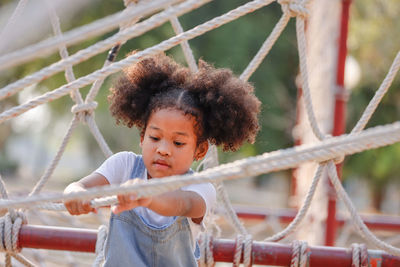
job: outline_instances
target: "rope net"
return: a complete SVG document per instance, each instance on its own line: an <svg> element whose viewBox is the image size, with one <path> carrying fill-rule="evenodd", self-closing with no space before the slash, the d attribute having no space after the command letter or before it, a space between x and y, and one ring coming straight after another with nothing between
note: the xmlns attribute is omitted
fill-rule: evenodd
<svg viewBox="0 0 400 267"><path fill-rule="evenodd" d="M11 267L11 257L28 266L35 265L19 253L17 246L19 229L26 220L25 214L38 214L43 224L51 224L47 216L40 216L42 211L36 209L65 210L63 204L53 203L68 199L92 199L92 207L98 207L116 203L116 194L131 192L135 192L140 196L154 195L173 190L189 184L210 182L215 185L225 214L238 235L236 239L236 252L233 264L238 267L242 250L245 266L250 266L252 238L234 211L222 182L226 180L237 179L296 167L303 163L312 161L319 164L304 201L295 218L284 230L271 218L271 226L277 233L264 239L264 241L280 241L295 231L306 215L321 177L322 172L327 171L330 179L340 199L345 205L350 214L356 230L366 241L391 254L400 256L400 249L380 240L366 227L343 188L338 177L335 164L343 160L344 156L400 142L400 122L363 130L390 86L400 67L400 51L396 56L385 78L356 125L349 134L333 138L321 131L315 116L309 83L307 59L307 46L305 34L305 21L308 15L308 0L277 0L282 9L282 16L254 57L239 77L247 81L267 55L292 18L296 19L296 32L304 103L310 126L318 142L314 144L279 150L217 166L218 162L216 147L211 147L203 163L203 171L194 174L149 181L148 183L123 187L107 186L99 189L65 195L60 193L41 193L42 189L51 177L63 154L74 130L81 124L87 125L106 158L113 154L97 126L94 116L97 105L95 99L105 78L144 58L180 45L188 65L193 72L197 71L196 62L187 41L275 2L271 0L254 0L184 32L178 17L206 4L210 0L197 0L179 1L175 0L133 1L124 1L125 9L118 13L64 33L60 30L60 21L51 1L45 0L54 36L29 47L0 56L0 70L12 67L50 54L58 49L61 60L10 84L0 89L0 100L8 98L28 87L64 70L67 83L55 89L19 105L10 108L0 113L0 123L4 123L32 109L60 98L69 94L74 103L71 109L73 116L56 154L28 196L23 198L9 199L5 185L2 179L0 185L0 209L8 209L7 215L0 218L0 251L5 251L5 265ZM118 61L114 62L119 49L126 41L143 34L165 23L170 22L176 35L157 44ZM87 75L75 78L73 66L105 51L110 51L101 68ZM117 33L71 55L67 52L67 47L87 39L107 32L116 28L120 28ZM292 266L307 266L307 243L295 241L293 245ZM201 239L203 255L200 266L212 266L214 262L209 244L215 231L209 230ZM105 227L100 227L97 247L94 267L101 264L106 233ZM365 266L366 247L355 244L352 248L355 266ZM5 35L28 1L21 0L12 16L0 35ZM90 84L89 94L83 99L80 89ZM72 225L79 226L68 216L64 214L63 219L68 220ZM35 253L31 256L37 261L41 261L42 257ZM67 259L74 258L67 252Z"/></svg>

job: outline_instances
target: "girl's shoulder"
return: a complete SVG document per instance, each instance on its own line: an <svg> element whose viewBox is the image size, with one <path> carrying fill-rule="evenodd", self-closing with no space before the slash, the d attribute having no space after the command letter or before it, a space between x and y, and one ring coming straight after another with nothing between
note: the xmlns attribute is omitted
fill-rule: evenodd
<svg viewBox="0 0 400 267"><path fill-rule="evenodd" d="M114 154L105 160L104 162L95 172L99 173L106 177L110 184L118 184L122 183L130 178L132 170L134 166L141 165L142 161L142 156L130 151L123 151Z"/></svg>
<svg viewBox="0 0 400 267"><path fill-rule="evenodd" d="M114 154L104 161L110 163L108 164L114 165L117 167L126 167L128 168L142 161L142 156L135 153L131 151L122 151Z"/></svg>

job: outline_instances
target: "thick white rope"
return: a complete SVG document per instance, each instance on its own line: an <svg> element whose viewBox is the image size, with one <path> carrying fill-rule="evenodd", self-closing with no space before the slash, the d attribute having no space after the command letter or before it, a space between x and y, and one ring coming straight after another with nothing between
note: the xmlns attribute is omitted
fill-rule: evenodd
<svg viewBox="0 0 400 267"><path fill-rule="evenodd" d="M194 28L179 35L164 41L157 45L139 52L109 66L94 72L86 76L80 78L75 81L58 88L41 96L35 98L28 102L10 109L0 114L0 123L19 115L39 105L59 98L69 93L76 88L80 88L94 82L94 81L108 76L141 60L143 57L156 54L162 52L175 46L183 41L191 39L240 17L244 15L271 3L274 0L254 0L223 15L215 18Z"/></svg>
<svg viewBox="0 0 400 267"><path fill-rule="evenodd" d="M192 51L188 43L188 41L185 41L180 44L182 48L185 58L191 71L195 73L196 72L198 71L198 68ZM184 32L182 27L177 17L175 16L170 19L170 21L176 35L178 35Z"/></svg>
<svg viewBox="0 0 400 267"><path fill-rule="evenodd" d="M292 243L292 256L291 263L290 267L307 267L309 264L309 251L307 242L303 241L295 240Z"/></svg>
<svg viewBox="0 0 400 267"><path fill-rule="evenodd" d="M391 80L389 79L385 79L384 83L381 86L377 93L378 96L378 92L382 91L381 88L384 88L386 91L388 87L389 87L391 82L393 79L393 78L398 69L398 63L397 65L395 64L397 57L396 58L394 64L393 64L391 69L388 74L386 78L391 77ZM312 107L311 98L307 98L310 100L308 106L311 107L311 113L308 113L310 118L311 118L313 117L309 115L314 113L312 113ZM297 27L303 30L300 30L304 32L304 24L303 22L303 27ZM324 137L321 133L321 139L324 139ZM304 69L306 70L306 65L305 63L302 65L305 65ZM315 123L316 128L319 132L319 130L316 124ZM301 38L299 38L300 41L298 42L302 43ZM396 71L392 71L393 68L397 69L396 70ZM300 58L303 57L300 54ZM366 121L364 124L365 127L366 123ZM298 50L304 50L302 49L298 48L300 49ZM374 102L380 102L378 101L380 100L376 101ZM369 106L373 105L371 104L371 102ZM369 113L372 114L373 111ZM354 128L357 129L357 126ZM358 127L358 128L362 128L363 126L362 127ZM375 96L373 100L376 98ZM301 54L301 53L302 52L298 53ZM302 60L300 59L300 60L301 62ZM303 60L304 63L305 61L304 60ZM307 72L308 71L304 72L307 73ZM312 121L312 119L309 120ZM300 43L299 46L300 48ZM303 80L304 82L304 77ZM387 81L388 80L389 80L391 81ZM380 98L382 97L381 95ZM300 22L299 24L301 24ZM331 164L333 164L332 162ZM301 34L300 35L301 37ZM302 72L303 74L303 71ZM364 115L363 116L364 118ZM370 118L370 115L369 116ZM312 122L311 123L312 125Z"/></svg>
<svg viewBox="0 0 400 267"><path fill-rule="evenodd" d="M6 253L5 265L8 267L12 267L11 257L13 257L24 265L27 266L34 266L30 261L21 255L17 254L20 252L20 248L18 248L18 242L19 232L22 224L26 223L25 215L21 212L15 212L14 215L8 213L4 216L0 218L0 251Z"/></svg>
<svg viewBox="0 0 400 267"><path fill-rule="evenodd" d="M311 97L308 82L308 73L306 59L306 46L304 30L304 20L302 17L298 17L296 23L296 29L298 40L300 64L300 68L302 77L305 105L312 130L316 137L320 140L324 140L326 137L320 130L317 123L313 109ZM368 240L383 249L393 254L400 255L400 249L394 247L380 240L374 235L369 230L365 225L354 208L348 196L344 190L339 191L342 187L339 179L337 173L334 163L331 160L328 164L328 168L331 181L336 180L335 188L338 194L344 199L349 199L345 203L356 223L358 232ZM352 132L361 131L368 121L373 112L392 82L400 66L400 52L396 57L390 69L388 74L364 113L361 119ZM343 154L339 160L343 160Z"/></svg>
<svg viewBox="0 0 400 267"><path fill-rule="evenodd" d="M329 178L333 185L339 197L344 203L346 207L350 213L352 218L353 218L352 222L354 223L356 229L361 235L365 239L373 244L377 247L393 255L400 256L400 249L393 246L383 241L378 238L372 233L370 231L363 221L360 216L357 212L349 197L345 191L343 187L337 174L336 168L334 162L329 162L328 165Z"/></svg>
<svg viewBox="0 0 400 267"><path fill-rule="evenodd" d="M246 267L251 267L252 265L252 242L253 244L252 236L248 234L244 237L243 246L243 265Z"/></svg>
<svg viewBox="0 0 400 267"><path fill-rule="evenodd" d="M73 131L76 127L78 124L78 119L75 115L73 119L71 122L58 150L57 150L56 154L51 162L39 180L34 187L29 195L34 195L39 193L42 189L53 173L61 158L71 136Z"/></svg>
<svg viewBox="0 0 400 267"><path fill-rule="evenodd" d="M231 224L237 233L241 234L242 235L247 235L248 233L242 222L240 220L234 210L229 199L229 197L227 192L222 182L216 184L216 188L218 193L218 196L223 205L225 212L224 214L226 215L228 220Z"/></svg>
<svg viewBox="0 0 400 267"><path fill-rule="evenodd" d="M308 192L302 205L300 209L297 213L295 217L286 228L277 233L272 236L265 239L263 240L266 242L274 242L279 241L286 237L290 234L294 232L298 227L304 218L307 213L310 206L312 202L312 199L316 190L318 184L322 176L322 173L325 168L326 164L319 164L315 174Z"/></svg>
<svg viewBox="0 0 400 267"><path fill-rule="evenodd" d="M213 237L210 233L206 232L201 232L198 238L200 249L200 257L198 262L200 267L213 267L215 264L213 256Z"/></svg>
<svg viewBox="0 0 400 267"><path fill-rule="evenodd" d="M386 126L380 126L365 130L357 135L344 135L328 139L318 144L303 145L293 148L285 149L252 157L247 158L189 175L173 176L161 179L151 180L147 183L136 185L131 185L122 187L114 185L91 189L83 192L78 192L65 195L58 193L34 196L23 199L9 200L0 200L0 208L10 208L34 206L38 203L45 202L53 202L80 198L84 199L88 199L132 192L138 193L138 197L143 197L151 195L155 195L174 190L187 185L241 178L247 176L251 176L295 167L300 164L309 161L323 162L342 155L348 155L367 150L398 142L400 141L400 121Z"/></svg>
<svg viewBox="0 0 400 267"><path fill-rule="evenodd" d="M94 261L92 266L95 267L100 267L102 263L104 260L104 250L106 242L107 234L108 234L108 230L107 226L103 225L101 225L98 230L97 238L96 241L95 252L96 256L95 261Z"/></svg>
<svg viewBox="0 0 400 267"><path fill-rule="evenodd" d="M356 133L360 131L365 127L373 113L374 113L378 105L392 83L400 67L400 51L399 51L396 56L384 80L377 91L372 99L369 103L367 107L359 120L356 125L351 132L352 133Z"/></svg>
<svg viewBox="0 0 400 267"><path fill-rule="evenodd" d="M369 265L369 261L368 250L365 244L360 244L354 243L351 245L352 257L352 267L368 267Z"/></svg>
<svg viewBox="0 0 400 267"><path fill-rule="evenodd" d="M73 131L78 124L79 120L82 121L85 115L85 111L88 116L92 116L93 110L97 107L97 103L93 102L87 103L83 103L83 99L78 89L71 92L71 96L77 104L73 107L71 111L75 115L71 122L59 148L55 156L46 170L35 186L30 194L31 195L37 194L44 186L51 176L55 169L65 150L67 144L71 136ZM48 9L53 30L56 36L62 36L59 19L54 8L51 3L47 0L46 3ZM65 74L67 82L71 82L75 80L75 76L71 65L66 67ZM60 55L63 59L68 58L68 52L65 45L61 45L59 49Z"/></svg>
<svg viewBox="0 0 400 267"><path fill-rule="evenodd" d="M296 29L297 39L299 54L299 62L300 68L303 93L307 115L312 130L314 134L319 140L324 140L325 136L320 130L314 113L310 91L308 74L307 61L306 40L305 35L304 22L304 18L300 17L296 17Z"/></svg>
<svg viewBox="0 0 400 267"><path fill-rule="evenodd" d="M5 55L0 57L0 70L18 65L36 58L49 55L57 50L60 45L64 45L68 46L98 35L108 32L118 27L122 23L129 21L138 16L146 16L163 9L170 5L180 2L182 0L154 0L140 5L136 8L127 12L123 11L98 20L92 23L70 31L65 33L62 37L54 37L31 46Z"/></svg>
<svg viewBox="0 0 400 267"><path fill-rule="evenodd" d="M267 55L278 38L286 27L291 17L290 13L284 11L283 15L275 26L271 33L265 41L255 56L243 72L240 77L241 80L247 81L250 77L255 71Z"/></svg>
<svg viewBox="0 0 400 267"><path fill-rule="evenodd" d="M105 51L110 48L119 43L123 43L163 24L171 18L188 12L211 0L191 0L170 8L151 17L149 19L120 31L114 35L93 45L81 50L69 57L55 63L21 79L8 85L0 90L0 100L10 96L30 85L36 83L65 69L65 66L74 65L86 60L93 56ZM141 17L139 13L134 19Z"/></svg>
<svg viewBox="0 0 400 267"><path fill-rule="evenodd" d="M235 244L235 248L233 262L232 266L235 267L239 267L240 263L241 256L242 252L242 247L244 236L239 234L239 235L236 236Z"/></svg>

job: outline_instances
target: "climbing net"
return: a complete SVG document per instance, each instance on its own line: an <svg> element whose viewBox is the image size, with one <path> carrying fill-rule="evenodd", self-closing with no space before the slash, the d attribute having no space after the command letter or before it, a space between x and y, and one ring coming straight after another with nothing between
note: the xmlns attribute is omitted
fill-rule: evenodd
<svg viewBox="0 0 400 267"><path fill-rule="evenodd" d="M40 192L52 175L60 159L75 128L80 124L86 124L106 157L112 156L112 152L105 141L94 119L94 111L97 106L95 99L105 78L139 61L144 57L162 52L180 44L189 67L193 72L197 71L196 62L187 41L238 18L275 2L274 0L255 0L186 31L182 29L178 17L206 4L210 0L193 0L183 1L173 0L133 1L123 0L126 8L121 12L65 33L61 32L59 19L51 1L47 0L46 4L54 33L54 37L23 49L0 56L0 70L12 67L59 50L61 60L0 89L0 100L13 96L25 88L64 70L67 84L0 113L1 124L36 107L70 94L75 104L71 109L73 116L66 133L55 156L27 198L9 199L4 182L0 179L0 209L8 209L8 213L0 219L0 250L6 253L6 266L11 266L11 256L27 266L34 266L31 262L20 254L20 249L17 245L19 229L27 221L23 211L34 208L57 210L65 210L63 205L55 202L71 199L90 199L93 208L117 203L116 194L135 192L140 197L155 195L176 189L189 184L209 182L216 184L219 197L228 217L237 233L234 266L239 266L242 250L244 266L251 266L252 238L237 217L230 203L222 181L242 178L295 167L306 162L313 161L319 164L305 199L295 218L286 228L267 238L263 241L279 241L295 231L307 213L323 171L327 170L330 179L338 195L348 210L359 234L375 246L393 255L400 256L400 248L395 247L377 238L365 225L342 186L337 173L335 165L347 155L400 142L400 122L363 130L367 123L390 86L400 67L400 52L395 58L385 78L354 128L349 134L336 137L331 137L320 130L314 111L310 91L307 62L307 45L305 35L305 21L309 12L307 8L310 0L277 0L282 8L282 16L255 56L239 77L247 81L268 53L293 16L296 20L296 30L304 103L311 128L318 141L317 143L276 151L218 166L216 147L211 147L203 163L204 170L193 174L152 180L145 184L133 185L124 187L108 186L70 194L45 194ZM158 44L143 50L117 62L113 62L120 47L127 41L161 25L168 21L172 24L176 35ZM102 68L81 78L76 78L73 71L73 66L107 50L111 50ZM118 27L119 31L110 37L71 55L68 54L67 47L83 40L109 31ZM293 255L291 266L306 266L308 259L308 251L306 242L297 241L292 243ZM202 266L213 266L214 260L209 246L211 238L207 233L201 236ZM353 266L365 266L368 252L364 246L353 246ZM100 265L102 259L106 229L101 226L95 250L97 255L94 265ZM3 36L12 26L15 20L29 1L21 0L0 36L0 45ZM91 89L84 100L79 89L91 84Z"/></svg>

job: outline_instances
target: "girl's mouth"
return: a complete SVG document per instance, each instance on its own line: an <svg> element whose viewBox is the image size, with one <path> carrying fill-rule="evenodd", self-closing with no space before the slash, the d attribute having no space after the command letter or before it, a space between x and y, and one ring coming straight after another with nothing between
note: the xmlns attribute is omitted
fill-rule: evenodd
<svg viewBox="0 0 400 267"><path fill-rule="evenodd" d="M153 163L157 169L166 169L170 168L170 166L166 161L162 160L157 160Z"/></svg>

